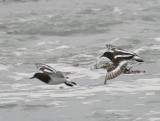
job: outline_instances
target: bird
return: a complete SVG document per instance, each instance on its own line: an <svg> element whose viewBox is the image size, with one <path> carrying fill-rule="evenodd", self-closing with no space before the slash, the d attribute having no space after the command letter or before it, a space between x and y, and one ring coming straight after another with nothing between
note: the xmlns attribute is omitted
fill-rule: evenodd
<svg viewBox="0 0 160 121"><path fill-rule="evenodd" d="M104 84L107 84L107 80L109 80L115 78L120 75L122 74L145 73L145 71L133 70L131 70L132 67L129 68L127 67L130 61L134 60L138 62L144 62L144 60L139 56L135 53L130 52L117 47L113 45L107 44L106 43L106 48L109 49L100 56L100 57L104 57L109 59L109 61L104 61L106 62L100 63L100 62L98 63L96 63L95 67L96 69L103 68L107 70L107 72L105 78ZM100 65L98 64L101 63L100 64Z"/></svg>
<svg viewBox="0 0 160 121"><path fill-rule="evenodd" d="M74 85L78 85L74 82L69 80L69 79L64 73L60 71L56 71L55 69L48 65L40 63L37 63L35 64L38 69L38 72L34 73L35 74L31 77L30 78L30 79L34 79L34 78L38 79L43 82L50 85L55 85L64 83L65 84L68 86L73 87Z"/></svg>
<svg viewBox="0 0 160 121"><path fill-rule="evenodd" d="M131 61L129 60L134 60L138 62L144 62L144 60L139 56L135 53L130 52L117 47L113 45L107 44L106 45L106 46L108 50L107 51L103 53L104 54L100 56L102 57L106 57L112 61L114 65L118 65L121 61L126 60Z"/></svg>

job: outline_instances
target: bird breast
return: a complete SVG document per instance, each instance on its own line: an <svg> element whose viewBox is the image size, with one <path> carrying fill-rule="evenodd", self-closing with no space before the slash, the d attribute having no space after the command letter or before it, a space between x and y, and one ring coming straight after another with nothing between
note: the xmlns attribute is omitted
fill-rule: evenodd
<svg viewBox="0 0 160 121"><path fill-rule="evenodd" d="M48 84L54 85L59 84L66 82L66 79L61 77L55 77L51 76L51 79Z"/></svg>

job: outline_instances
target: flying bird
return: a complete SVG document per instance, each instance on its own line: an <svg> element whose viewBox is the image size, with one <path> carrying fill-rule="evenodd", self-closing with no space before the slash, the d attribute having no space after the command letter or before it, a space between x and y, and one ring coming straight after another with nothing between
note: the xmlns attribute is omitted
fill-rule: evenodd
<svg viewBox="0 0 160 121"><path fill-rule="evenodd" d="M32 79L36 78L45 83L51 85L55 85L64 83L65 84L68 86L72 86L71 87L75 85L76 85L76 83L71 81L69 81L68 77L62 72L61 71L57 71L53 68L48 65L39 63L36 63L36 67L38 68L38 72L37 72L29 79Z"/></svg>
<svg viewBox="0 0 160 121"><path fill-rule="evenodd" d="M144 60L139 56L135 53L130 52L122 49L120 48L116 48L118 47L108 44L106 46L108 50L106 52L105 51L101 57L106 57L112 61L113 63L113 64L117 65L118 64L122 61L124 60L131 61L129 60L134 60L138 62L144 62Z"/></svg>
<svg viewBox="0 0 160 121"><path fill-rule="evenodd" d="M104 57L109 59L110 60L99 64L96 63L95 68L103 68L107 70L107 71L104 83L105 84L107 83L107 79L108 80L115 78L120 75L124 73L124 74L139 73L143 72L143 73L146 71L132 70L131 71L131 67L129 68L127 67L130 61L134 60L138 62L144 62L144 60L139 56L135 53L130 52L117 47L109 44L107 44L106 47L107 47L107 51L103 53L104 54L100 57Z"/></svg>

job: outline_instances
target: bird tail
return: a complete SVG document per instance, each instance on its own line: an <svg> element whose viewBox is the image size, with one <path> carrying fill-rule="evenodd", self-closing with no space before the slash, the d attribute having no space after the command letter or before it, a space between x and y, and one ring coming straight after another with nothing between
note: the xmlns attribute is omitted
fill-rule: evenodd
<svg viewBox="0 0 160 121"><path fill-rule="evenodd" d="M144 62L144 60L140 57L136 55L136 56L133 57L133 61L134 60L138 62Z"/></svg>
<svg viewBox="0 0 160 121"><path fill-rule="evenodd" d="M67 81L64 83L68 86L73 87L75 85L77 85L77 83L71 81Z"/></svg>

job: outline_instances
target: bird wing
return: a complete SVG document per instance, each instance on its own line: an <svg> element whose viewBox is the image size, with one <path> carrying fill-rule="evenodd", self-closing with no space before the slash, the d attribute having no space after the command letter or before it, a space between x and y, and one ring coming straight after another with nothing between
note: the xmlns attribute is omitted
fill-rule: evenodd
<svg viewBox="0 0 160 121"><path fill-rule="evenodd" d="M128 63L128 61L121 61L117 67L116 67L111 71L106 74L105 80L104 84L106 84L107 80L109 80L115 78L121 74L121 72L122 74L124 70L125 70Z"/></svg>
<svg viewBox="0 0 160 121"><path fill-rule="evenodd" d="M41 71L45 73L57 73L57 71L55 69L48 65L40 63L37 63L35 64L39 71Z"/></svg>
<svg viewBox="0 0 160 121"><path fill-rule="evenodd" d="M110 44L106 44L106 48L109 50L113 51L115 55L136 55L136 54L125 50Z"/></svg>
<svg viewBox="0 0 160 121"><path fill-rule="evenodd" d="M48 65L40 63L36 63L36 65L40 72L41 71L44 73L46 73L53 76L53 77L64 78L68 78L63 72L55 70L54 68Z"/></svg>
<svg viewBox="0 0 160 121"><path fill-rule="evenodd" d="M123 49L117 48L113 48L115 49L111 49L114 51L115 55L136 55L136 54L129 51L127 51Z"/></svg>
<svg viewBox="0 0 160 121"><path fill-rule="evenodd" d="M127 60L131 59L135 56L133 55L118 55L114 56L114 59L119 60L125 60L123 59Z"/></svg>
<svg viewBox="0 0 160 121"><path fill-rule="evenodd" d="M63 72L59 71L57 71L55 75L60 78L68 78Z"/></svg>
<svg viewBox="0 0 160 121"><path fill-rule="evenodd" d="M104 60L97 58L96 63L94 65L94 69L106 69L108 73L109 72L112 71L115 67L113 63L113 62L108 59L106 61L106 57L105 60L103 59Z"/></svg>

